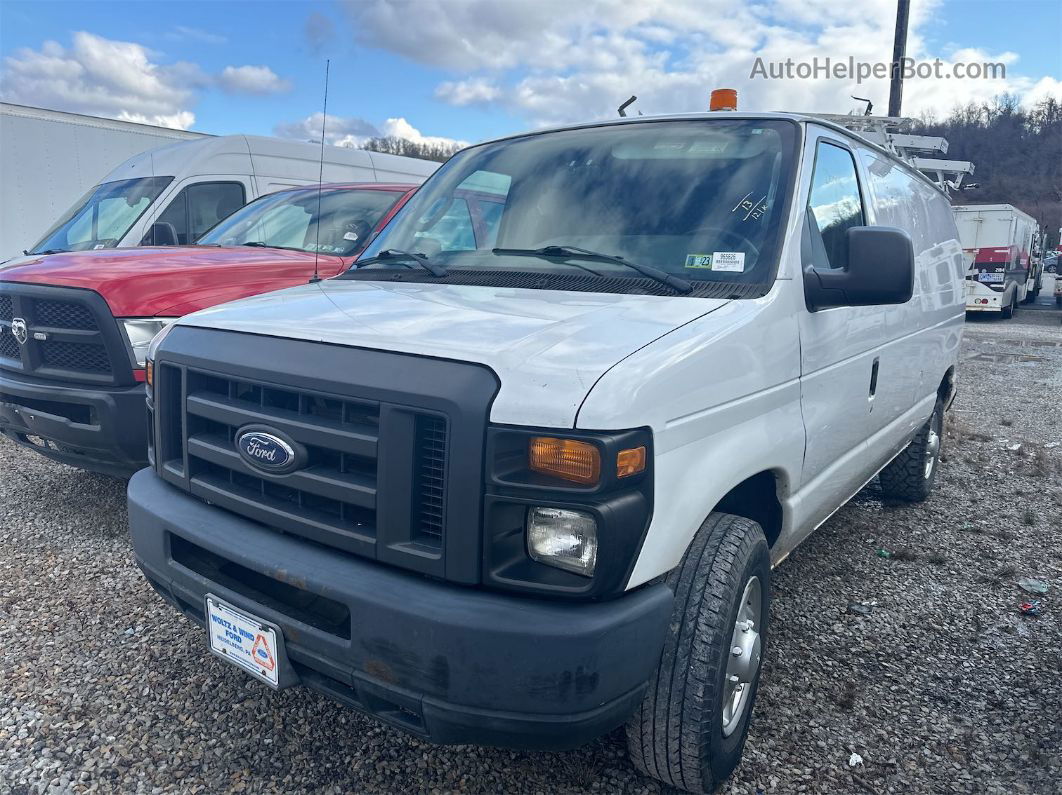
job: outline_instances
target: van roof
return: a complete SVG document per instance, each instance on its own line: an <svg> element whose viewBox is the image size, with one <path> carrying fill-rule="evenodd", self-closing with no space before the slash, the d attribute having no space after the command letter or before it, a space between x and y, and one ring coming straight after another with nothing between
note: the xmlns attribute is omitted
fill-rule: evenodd
<svg viewBox="0 0 1062 795"><path fill-rule="evenodd" d="M261 136L245 135L214 136L168 144L133 156L114 169L104 178L104 182L143 176L192 176L204 174L247 173L250 157L284 158L317 161L321 155L320 144ZM358 149L334 146L325 146L324 157L326 163L375 169L377 158L384 170L393 157ZM438 167L437 163L424 161L422 170L419 162L411 158L393 158L403 162L404 169L422 171L425 177Z"/></svg>
<svg viewBox="0 0 1062 795"><path fill-rule="evenodd" d="M496 138L481 143L488 143L550 132L606 126L634 124L657 121L736 119L759 120L787 120L802 124L815 124L839 133L873 150L882 156L903 167L910 173L941 193L947 198L947 194L928 177L903 160L874 142L865 138L858 133L833 122L812 115L787 112L761 112L723 111L706 112L697 112L649 115L608 119L539 129Z"/></svg>

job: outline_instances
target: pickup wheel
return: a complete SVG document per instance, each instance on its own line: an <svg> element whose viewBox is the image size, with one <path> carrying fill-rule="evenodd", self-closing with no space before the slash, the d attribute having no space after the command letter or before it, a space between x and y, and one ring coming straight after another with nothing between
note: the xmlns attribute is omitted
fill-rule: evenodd
<svg viewBox="0 0 1062 795"><path fill-rule="evenodd" d="M659 666L651 679L643 701L626 726L628 749L634 765L645 774L667 784L695 793L713 792L740 762L758 685L768 628L770 561L765 535L756 521L715 512L702 524L679 566L668 575L667 582L675 594L674 607Z"/></svg>
<svg viewBox="0 0 1062 795"><path fill-rule="evenodd" d="M879 481L885 496L890 499L916 502L925 500L931 493L939 467L940 455L943 438L942 430L944 409L943 402L938 398L932 415L917 435L902 452L879 473Z"/></svg>

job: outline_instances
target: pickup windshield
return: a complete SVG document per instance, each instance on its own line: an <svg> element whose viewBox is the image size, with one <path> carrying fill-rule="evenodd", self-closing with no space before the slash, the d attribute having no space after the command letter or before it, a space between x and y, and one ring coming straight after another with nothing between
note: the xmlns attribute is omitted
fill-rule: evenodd
<svg viewBox="0 0 1062 795"><path fill-rule="evenodd" d="M302 250L345 257L352 255L363 247L382 218L401 196L402 192L379 190L337 189L332 188L322 191L319 202L317 190L283 191L265 196L245 206L222 221L197 241L198 245L247 246Z"/></svg>
<svg viewBox="0 0 1062 795"><path fill-rule="evenodd" d="M624 123L528 135L477 146L458 154L434 174L360 257L363 266L346 277L371 279L374 270L410 270L409 278L430 279L434 276L408 258L377 256L389 250L409 252L425 257L449 281L490 284L489 272L497 272L497 284L512 284L512 271L537 274L535 285L581 283L579 289L632 291L642 285L651 292L700 293L720 284L769 285L776 270L786 199L790 192L798 128L789 121L757 119L686 119Z"/></svg>
<svg viewBox="0 0 1062 795"><path fill-rule="evenodd" d="M93 188L74 204L28 253L32 254L107 248L114 248L172 180L171 176L161 176L121 180L103 183Z"/></svg>

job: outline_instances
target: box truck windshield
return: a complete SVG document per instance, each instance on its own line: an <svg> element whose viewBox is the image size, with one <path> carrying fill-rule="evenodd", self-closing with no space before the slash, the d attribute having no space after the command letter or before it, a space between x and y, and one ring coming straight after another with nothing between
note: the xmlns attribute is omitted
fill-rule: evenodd
<svg viewBox="0 0 1062 795"><path fill-rule="evenodd" d="M784 201L792 174L797 130L791 122L759 120L656 122L582 128L545 135L533 134L473 147L454 157L435 174L366 250L356 278L367 278L377 268L412 268L408 255L415 254L448 271L449 278L489 279L489 272L528 272L594 278L603 285L617 277L639 278L639 274L688 282L769 283L774 276Z"/></svg>
<svg viewBox="0 0 1062 795"><path fill-rule="evenodd" d="M372 190L354 190L346 189L323 190L319 198L317 189L268 195L244 207L222 221L197 241L197 245L238 246L252 246L313 251L340 256L350 256L363 246L384 213L403 195L404 191Z"/></svg>
<svg viewBox="0 0 1062 795"><path fill-rule="evenodd" d="M115 247L172 180L171 176L158 176L106 182L93 188L74 204L27 254L41 254Z"/></svg>

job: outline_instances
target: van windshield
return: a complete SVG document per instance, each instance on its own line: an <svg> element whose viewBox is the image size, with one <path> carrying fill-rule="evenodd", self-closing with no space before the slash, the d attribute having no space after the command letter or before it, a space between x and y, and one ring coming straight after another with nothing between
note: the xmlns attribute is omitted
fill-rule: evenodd
<svg viewBox="0 0 1062 795"><path fill-rule="evenodd" d="M170 175L113 181L100 184L87 192L42 238L28 253L38 254L108 248L115 248L172 179Z"/></svg>
<svg viewBox="0 0 1062 795"><path fill-rule="evenodd" d="M351 256L363 247L382 218L403 194L399 191L342 189L324 189L319 200L317 190L284 191L265 196L245 206L222 221L197 241L197 245L242 246L256 246L300 250L342 256Z"/></svg>
<svg viewBox="0 0 1062 795"><path fill-rule="evenodd" d="M721 119L685 119L626 123L529 135L477 146L456 155L432 176L358 260L364 265L345 277L362 279L379 270L407 269L409 278L431 279L444 270L446 280L490 285L489 272L497 273L497 284L517 284L513 271L530 272L532 285L564 289L578 279L580 290L674 292L705 293L721 284L770 284L776 269L786 198L790 190L797 136L796 124L779 120Z"/></svg>

